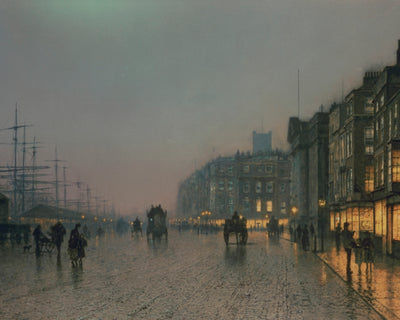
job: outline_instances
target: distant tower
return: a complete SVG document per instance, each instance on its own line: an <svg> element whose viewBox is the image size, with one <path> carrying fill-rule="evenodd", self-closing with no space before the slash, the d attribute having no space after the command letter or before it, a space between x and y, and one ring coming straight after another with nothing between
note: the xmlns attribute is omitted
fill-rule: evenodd
<svg viewBox="0 0 400 320"><path fill-rule="evenodd" d="M252 135L253 145L253 154L255 154L261 152L268 152L272 151L272 132L270 131L267 133L258 133L254 130Z"/></svg>

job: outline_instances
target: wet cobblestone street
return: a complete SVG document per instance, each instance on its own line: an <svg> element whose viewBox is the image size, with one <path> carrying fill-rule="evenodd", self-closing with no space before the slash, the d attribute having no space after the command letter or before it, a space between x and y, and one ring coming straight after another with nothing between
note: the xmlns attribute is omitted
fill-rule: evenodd
<svg viewBox="0 0 400 320"><path fill-rule="evenodd" d="M179 233L171 229L168 241L148 241L144 239L132 239L130 235L90 240L82 268L72 268L64 247L61 260L57 262L56 255L37 258L33 253L23 253L20 247L1 249L0 287L0 319L229 319L381 319L383 318L344 281L315 255L298 249L296 244L283 239L279 240L268 239L265 233L250 232L248 244L244 246L237 246L233 243L226 247L221 233L207 235L190 232Z"/></svg>

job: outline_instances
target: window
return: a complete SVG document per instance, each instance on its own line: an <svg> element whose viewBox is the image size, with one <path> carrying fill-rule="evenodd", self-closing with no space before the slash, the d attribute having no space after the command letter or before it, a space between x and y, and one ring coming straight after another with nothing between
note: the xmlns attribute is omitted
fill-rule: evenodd
<svg viewBox="0 0 400 320"><path fill-rule="evenodd" d="M391 184L392 182L392 151L388 151L388 184Z"/></svg>
<svg viewBox="0 0 400 320"><path fill-rule="evenodd" d="M261 182L257 181L256 183L255 190L256 193L261 193L262 187L262 186Z"/></svg>
<svg viewBox="0 0 400 320"><path fill-rule="evenodd" d="M347 105L347 111L348 115L347 115L348 117L352 115L353 113L353 101L351 100Z"/></svg>
<svg viewBox="0 0 400 320"><path fill-rule="evenodd" d="M352 133L350 132L349 131L346 135L346 158L351 156L352 152Z"/></svg>
<svg viewBox="0 0 400 320"><path fill-rule="evenodd" d="M353 193L353 171L351 167L349 170L349 187L348 191L349 193Z"/></svg>
<svg viewBox="0 0 400 320"><path fill-rule="evenodd" d="M243 172L245 173L249 173L250 170L249 165L244 165L243 168Z"/></svg>
<svg viewBox="0 0 400 320"><path fill-rule="evenodd" d="M220 180L219 183L219 187L218 187L220 191L223 191L224 189L224 183L225 185L224 180Z"/></svg>
<svg viewBox="0 0 400 320"><path fill-rule="evenodd" d="M228 173L231 174L233 173L233 168L234 167L230 166L228 168Z"/></svg>
<svg viewBox="0 0 400 320"><path fill-rule="evenodd" d="M347 172L346 181L346 193L349 194L353 192L352 179L353 179L352 174L352 168L349 168Z"/></svg>
<svg viewBox="0 0 400 320"><path fill-rule="evenodd" d="M272 174L273 172L273 167L269 165L269 166L266 167L266 171L267 173Z"/></svg>
<svg viewBox="0 0 400 320"><path fill-rule="evenodd" d="M373 173L373 166L366 166L365 169L365 190L366 192L370 192L374 191L373 184L374 186Z"/></svg>
<svg viewBox="0 0 400 320"><path fill-rule="evenodd" d="M256 210L257 212L261 212L261 201L262 200L258 199L256 201Z"/></svg>
<svg viewBox="0 0 400 320"><path fill-rule="evenodd" d="M280 186L280 190L281 192L285 192L286 190L286 185L285 184L281 184Z"/></svg>
<svg viewBox="0 0 400 320"><path fill-rule="evenodd" d="M230 180L228 182L228 190L231 191L233 190L233 182L234 181Z"/></svg>
<svg viewBox="0 0 400 320"><path fill-rule="evenodd" d="M374 109L373 107L372 98L368 97L366 97L364 101L364 112L367 113L373 113Z"/></svg>
<svg viewBox="0 0 400 320"><path fill-rule="evenodd" d="M384 163L383 154L381 154L377 156L375 164L375 185L376 187L380 187L383 186L384 182Z"/></svg>
<svg viewBox="0 0 400 320"><path fill-rule="evenodd" d="M400 205L394 205L393 208L393 240L400 240Z"/></svg>
<svg viewBox="0 0 400 320"><path fill-rule="evenodd" d="M373 147L374 142L373 140L374 136L374 132L372 127L368 127L364 129L364 137L365 153L368 155L372 155L374 150L374 145Z"/></svg>
<svg viewBox="0 0 400 320"><path fill-rule="evenodd" d="M246 196L243 200L243 209L245 213L248 213L250 210L250 204L248 196L247 198Z"/></svg>
<svg viewBox="0 0 400 320"><path fill-rule="evenodd" d="M392 159L391 163L392 167L392 182L400 182L400 150L392 150L391 155L392 155Z"/></svg>
<svg viewBox="0 0 400 320"><path fill-rule="evenodd" d="M273 183L272 181L268 181L266 185L267 194L268 193L273 193Z"/></svg>
<svg viewBox="0 0 400 320"><path fill-rule="evenodd" d="M245 193L249 193L250 189L250 185L249 182L245 182L243 186L243 192Z"/></svg>
<svg viewBox="0 0 400 320"><path fill-rule="evenodd" d="M233 214L234 210L233 199L233 197L229 197L228 200L228 212L231 214Z"/></svg>
<svg viewBox="0 0 400 320"><path fill-rule="evenodd" d="M272 200L268 200L266 203L267 212L270 213L273 211L273 207Z"/></svg>
<svg viewBox="0 0 400 320"><path fill-rule="evenodd" d="M286 202L281 202L281 210L280 210L282 214L286 214Z"/></svg>
<svg viewBox="0 0 400 320"><path fill-rule="evenodd" d="M257 173L263 173L264 171L264 167L262 166L257 166Z"/></svg>

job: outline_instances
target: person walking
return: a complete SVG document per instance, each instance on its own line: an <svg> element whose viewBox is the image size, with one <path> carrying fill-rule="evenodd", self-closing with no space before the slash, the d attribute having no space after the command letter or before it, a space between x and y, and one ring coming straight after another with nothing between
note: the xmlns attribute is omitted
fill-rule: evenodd
<svg viewBox="0 0 400 320"><path fill-rule="evenodd" d="M346 252L347 260L346 267L346 271L349 275L350 274L352 273L351 268L351 260L352 250L356 245L356 243L353 237L354 235L354 231L351 231L347 228L349 228L349 223L345 221L344 225L344 229L342 232L342 240L343 246Z"/></svg>
<svg viewBox="0 0 400 320"><path fill-rule="evenodd" d="M39 224L34 230L32 234L34 238L36 246L36 251L35 249L36 255L36 256L40 256L40 241L43 236L43 234L41 230L41 225Z"/></svg>
<svg viewBox="0 0 400 320"><path fill-rule="evenodd" d="M340 244L341 232L342 230L340 224L341 223L337 223L337 225L335 229L335 234L336 250L339 251L340 249Z"/></svg>
<svg viewBox="0 0 400 320"><path fill-rule="evenodd" d="M302 246L304 251L310 250L309 249L310 244L309 239L309 234L308 230L307 225L305 225L302 230Z"/></svg>
<svg viewBox="0 0 400 320"><path fill-rule="evenodd" d="M361 248L362 246L363 252L364 261L366 264L366 272L368 272L368 270L372 270L371 268L374 261L374 245L373 240L371 236L371 233L367 231L364 238L361 243Z"/></svg>
<svg viewBox="0 0 400 320"><path fill-rule="evenodd" d="M61 245L62 245L66 231L64 227L60 221L58 221L53 227L52 225L51 231L52 239L56 246L57 250L57 258L60 258Z"/></svg>

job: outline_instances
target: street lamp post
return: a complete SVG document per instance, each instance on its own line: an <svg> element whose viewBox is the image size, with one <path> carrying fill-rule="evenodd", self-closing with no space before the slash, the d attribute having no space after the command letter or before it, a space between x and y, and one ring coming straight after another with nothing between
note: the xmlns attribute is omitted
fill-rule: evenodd
<svg viewBox="0 0 400 320"><path fill-rule="evenodd" d="M318 229L320 236L321 248L321 252L325 251L324 250L324 239L325 219L326 201L327 200L321 199L317 201L319 202L318 203L320 210L318 210Z"/></svg>
<svg viewBox="0 0 400 320"><path fill-rule="evenodd" d="M299 209L295 206L293 206L291 210L292 214L294 218L293 235L295 243L297 239L296 234L296 226L297 220L296 222L298 210Z"/></svg>

